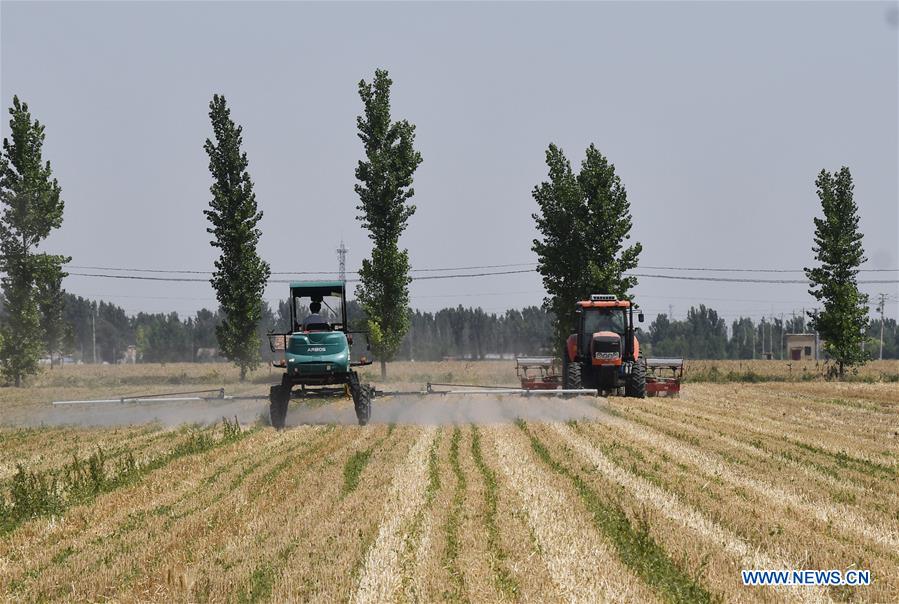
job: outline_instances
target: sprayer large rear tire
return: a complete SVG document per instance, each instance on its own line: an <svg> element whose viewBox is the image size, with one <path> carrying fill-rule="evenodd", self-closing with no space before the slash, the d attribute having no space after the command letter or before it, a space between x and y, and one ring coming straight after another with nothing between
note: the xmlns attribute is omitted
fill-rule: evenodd
<svg viewBox="0 0 899 604"><path fill-rule="evenodd" d="M360 396L358 402L354 401L354 405L359 425L364 426L368 424L371 416L371 395L369 386L362 386Z"/></svg>
<svg viewBox="0 0 899 604"><path fill-rule="evenodd" d="M576 362L568 362L564 378L566 389L582 389L582 384L581 363L574 361Z"/></svg>
<svg viewBox="0 0 899 604"><path fill-rule="evenodd" d="M282 385L273 385L270 389L270 420L273 427L277 429L281 429L285 428L287 410L290 397L290 388Z"/></svg>
<svg viewBox="0 0 899 604"><path fill-rule="evenodd" d="M354 406L358 422L360 426L365 426L369 422L371 414L371 410L372 388L368 385L359 384L358 374L353 373L350 379L350 391L354 402Z"/></svg>
<svg viewBox="0 0 899 604"><path fill-rule="evenodd" d="M646 398L646 366L641 354L636 363L632 367L631 373L628 377L625 387L625 396L636 398Z"/></svg>

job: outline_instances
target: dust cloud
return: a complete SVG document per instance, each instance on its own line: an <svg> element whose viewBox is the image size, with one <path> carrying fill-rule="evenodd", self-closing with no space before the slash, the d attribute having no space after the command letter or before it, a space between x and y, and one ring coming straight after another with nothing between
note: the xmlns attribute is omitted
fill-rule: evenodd
<svg viewBox="0 0 899 604"><path fill-rule="evenodd" d="M519 418L528 421L562 421L588 419L601 419L604 415L601 405L605 399L589 397L562 398L542 396L536 397L473 395L466 396L446 395L436 396L403 395L379 397L373 401L371 424L389 424L436 425L510 423ZM243 425L268 421L268 401L261 398L257 400L222 400L174 402L108 403L31 407L27 416L1 419L0 423L23 427L58 426L109 427L153 423L169 426L188 424L208 425L219 421L223 418L236 419ZM351 399L332 401L295 401L290 404L286 422L288 427L313 424L357 425L357 421Z"/></svg>
<svg viewBox="0 0 899 604"><path fill-rule="evenodd" d="M102 403L30 407L27 415L0 420L2 424L24 427L59 426L100 427L111 427L155 423L168 427L189 424L207 425L216 423L225 418L232 420L236 417L240 424L255 423L263 412L268 415L268 400L211 400L211 401Z"/></svg>
<svg viewBox="0 0 899 604"><path fill-rule="evenodd" d="M371 424L398 424L433 425L510 423L519 418L528 421L562 421L588 419L600 419L605 415L598 403L604 400L586 397L568 398L559 398L548 396L531 397L476 395L439 395L430 396L403 395L376 398L373 402ZM356 418L351 401L346 401L315 408L300 406L290 408L287 420L288 426L312 423L356 424Z"/></svg>

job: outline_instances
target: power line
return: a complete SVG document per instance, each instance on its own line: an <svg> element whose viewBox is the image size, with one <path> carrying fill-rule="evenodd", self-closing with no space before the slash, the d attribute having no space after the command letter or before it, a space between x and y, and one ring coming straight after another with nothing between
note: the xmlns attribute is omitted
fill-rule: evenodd
<svg viewBox="0 0 899 604"><path fill-rule="evenodd" d="M437 272L457 270L478 270L482 269L505 268L528 266L536 266L537 262L531 262L529 263L522 263L502 264L478 266L457 267L449 268L435 268L413 269L410 272Z"/></svg>
<svg viewBox="0 0 899 604"><path fill-rule="evenodd" d="M698 271L711 272L779 273L804 273L804 269L756 268L732 268L657 266L641 266L637 266L637 270L660 270L694 272ZM78 270L96 270L120 272L184 274L212 275L214 271L207 271L184 269L161 269L95 266L72 265L68 267ZM412 268L409 272L416 273L441 272L464 270L479 270L501 268L528 267L537 267L536 261L527 263L519 263L433 268ZM323 271L272 271L271 275L323 275L336 274L333 269ZM899 272L899 269L859 269L858 272ZM350 274L358 274L360 271L345 271Z"/></svg>
<svg viewBox="0 0 899 604"><path fill-rule="evenodd" d="M675 280L739 283L787 284L797 284L812 285L808 280L792 279L766 279L744 278L712 277L707 277L676 275L648 274L633 273L624 273L625 276L630 276L642 278L654 278ZM880 284L899 283L899 279L892 280L865 280L857 281L858 284Z"/></svg>
<svg viewBox="0 0 899 604"><path fill-rule="evenodd" d="M778 284L795 284L810 285L809 280L795 279L769 279L713 277L637 273L626 272L624 276L675 280L735 283ZM81 273L73 272L68 275L129 280L140 280L170 282L208 282L208 279L184 277L169 277L126 275L116 275L96 273ZM537 269L523 269L519 270L459 274L449 275L435 275L411 277L411 281L466 278L515 274L534 273ZM890 280L862 280L856 282L859 284L892 284L899 283L899 278ZM268 283L291 283L291 279L270 279ZM348 279L347 283L359 282L359 279Z"/></svg>
<svg viewBox="0 0 899 604"><path fill-rule="evenodd" d="M661 266L638 266L637 269L654 270L691 271L726 272L772 273L804 273L806 269L786 269L764 268L760 269L740 268L722 268L700 267L683 267ZM860 269L856 272L899 272L899 269Z"/></svg>
<svg viewBox="0 0 899 604"><path fill-rule="evenodd" d="M500 275L531 273L536 272L536 269L525 269L521 270L516 270L495 272L473 273L450 275L435 275L420 277L411 277L412 281L427 280L461 278L476 277Z"/></svg>
<svg viewBox="0 0 899 604"><path fill-rule="evenodd" d="M207 271L184 269L160 269L94 266L71 265L67 268L79 270L89 270L123 272L152 273L183 274L212 275L214 271ZM461 270L474 270L528 266L537 266L534 261L529 263L520 263L454 267L410 269L411 273L424 272L443 272ZM329 271L271 271L271 275L335 275L334 269ZM359 271L345 271L349 274L359 274Z"/></svg>
<svg viewBox="0 0 899 604"><path fill-rule="evenodd" d="M138 280L168 282L187 282L208 283L209 279L188 277L169 277L134 275L116 275L101 273L90 273L70 272L69 275L77 276L130 280ZM411 281L424 280L464 278L501 275L527 273L533 273L537 269L525 269L521 270L473 273L449 275L433 275L417 277L411 277ZM290 279L269 279L267 283L290 283L294 281ZM352 283L359 282L359 279L347 279L346 283Z"/></svg>
<svg viewBox="0 0 899 604"><path fill-rule="evenodd" d="M196 282L209 283L209 279L196 278L162 277L130 275L116 275L92 273L85 273L69 272L68 276L79 276L105 278L115 279L134 280L160 281L169 282Z"/></svg>

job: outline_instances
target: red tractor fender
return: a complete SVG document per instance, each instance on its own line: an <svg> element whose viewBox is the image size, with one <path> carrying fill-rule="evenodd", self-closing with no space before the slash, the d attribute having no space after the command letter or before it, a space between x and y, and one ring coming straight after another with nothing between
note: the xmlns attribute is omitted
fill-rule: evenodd
<svg viewBox="0 0 899 604"><path fill-rule="evenodd" d="M577 350L577 334L572 334L567 338L566 345L566 351L568 356L568 360L572 362L574 361L576 356Z"/></svg>
<svg viewBox="0 0 899 604"><path fill-rule="evenodd" d="M639 361L640 357L640 350L639 341L635 335L633 338L633 355L634 361Z"/></svg>

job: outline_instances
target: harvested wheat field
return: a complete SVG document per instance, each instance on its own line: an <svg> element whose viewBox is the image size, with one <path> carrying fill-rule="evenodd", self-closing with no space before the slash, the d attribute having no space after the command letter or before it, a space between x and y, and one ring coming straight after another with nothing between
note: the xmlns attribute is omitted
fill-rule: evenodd
<svg viewBox="0 0 899 604"><path fill-rule="evenodd" d="M899 601L899 398L895 384L776 383L687 384L680 399L593 398L534 400L490 398L477 401L404 397L376 399L372 425L355 427L350 402L338 401L312 408L292 404L286 430L278 432L255 420L265 404L248 402L234 420L184 425L147 422L129 426L9 426L0 429L0 599L8 601L384 602L389 601L688 602ZM870 569L870 586L744 587L741 569ZM18 414L29 407L18 399Z"/></svg>

